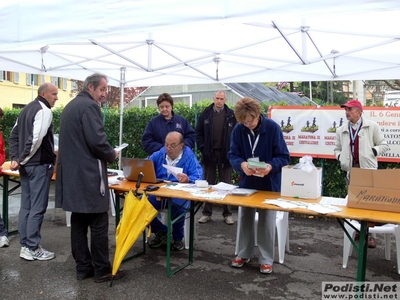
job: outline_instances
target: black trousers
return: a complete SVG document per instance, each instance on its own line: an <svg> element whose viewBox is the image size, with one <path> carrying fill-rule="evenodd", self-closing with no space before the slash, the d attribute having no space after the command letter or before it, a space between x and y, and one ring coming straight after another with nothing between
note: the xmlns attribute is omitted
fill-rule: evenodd
<svg viewBox="0 0 400 300"><path fill-rule="evenodd" d="M73 258L75 258L77 274L84 274L93 269L94 269L94 277L100 277L110 273L111 271L111 265L109 261L108 235L109 219L108 212L100 213L92 213L88 214L82 213L73 213L71 215L71 245ZM90 229L90 247L89 249L88 234L88 229Z"/></svg>
<svg viewBox="0 0 400 300"><path fill-rule="evenodd" d="M217 183L217 171L219 178L219 182L224 182L232 185L232 166L226 166L222 167L222 161L225 159L221 155L221 151L214 150L213 154L217 164L206 164L203 166L204 172L204 176L207 181L211 186ZM212 203L204 203L202 214L204 215L211 216L212 214ZM230 205L223 205L223 214L222 212L223 217L231 216L232 214Z"/></svg>

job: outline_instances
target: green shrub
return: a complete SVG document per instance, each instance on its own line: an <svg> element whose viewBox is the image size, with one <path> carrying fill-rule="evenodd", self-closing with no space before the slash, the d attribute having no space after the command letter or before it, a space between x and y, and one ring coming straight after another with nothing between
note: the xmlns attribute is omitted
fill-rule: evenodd
<svg viewBox="0 0 400 300"><path fill-rule="evenodd" d="M140 109L136 107L124 110L123 117L122 143L127 143L130 145L122 151L122 156L143 158L149 156L142 148L141 138L147 123L159 113L156 107L152 106ZM340 169L339 163L335 160L323 159L313 159L315 166L323 168L323 195L328 195L334 197L344 197L347 193L346 186L343 173ZM120 144L120 112L119 108L106 108L102 110L105 123L105 129L109 142L112 146L116 146ZM174 112L186 118L195 129L197 119L202 112L213 101L207 100L196 104L191 108L181 103L174 104ZM7 155L8 159L8 141L11 130L21 110L19 109L4 109L5 114L2 120L1 125L6 146ZM53 120L55 133L59 133L59 124L62 108L53 109ZM379 168L400 168L400 163L380 163ZM237 183L239 179L238 174L234 171L233 178L233 183ZM269 107L263 103L262 107L263 112L266 116ZM294 157L290 160L292 165L298 163L299 159ZM110 165L110 168L118 168L118 161ZM201 160L201 153L195 148L196 156Z"/></svg>

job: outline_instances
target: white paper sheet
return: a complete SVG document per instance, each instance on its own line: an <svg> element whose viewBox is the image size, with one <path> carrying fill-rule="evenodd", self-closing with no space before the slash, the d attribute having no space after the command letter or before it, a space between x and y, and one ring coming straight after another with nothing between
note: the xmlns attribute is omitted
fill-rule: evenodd
<svg viewBox="0 0 400 300"><path fill-rule="evenodd" d="M227 193L226 192L216 191L208 193L209 192L204 192L198 191L200 192L192 192L191 194L196 197L201 198L215 200L223 200L225 197Z"/></svg>
<svg viewBox="0 0 400 300"><path fill-rule="evenodd" d="M295 202L292 203L292 202L281 199L266 199L263 203L275 205L284 208L297 208L300 206Z"/></svg>
<svg viewBox="0 0 400 300"><path fill-rule="evenodd" d="M113 149L119 152L123 149L127 147L129 144L125 143L124 143L119 146L117 146Z"/></svg>
<svg viewBox="0 0 400 300"><path fill-rule="evenodd" d="M178 179L177 174L182 173L183 173L183 168L173 167L175 166L169 166L165 164L161 165L166 168L174 177Z"/></svg>
<svg viewBox="0 0 400 300"><path fill-rule="evenodd" d="M238 188L238 186L229 184L223 182L219 182L219 183L213 186L212 187L213 190L218 191L230 191L234 189Z"/></svg>
<svg viewBox="0 0 400 300"><path fill-rule="evenodd" d="M118 178L120 177L114 176L113 177L109 177L108 180L108 184L109 186L114 185L116 185L120 183L120 180Z"/></svg>
<svg viewBox="0 0 400 300"><path fill-rule="evenodd" d="M326 205L318 203L310 203L299 201L294 201L286 200L278 198L279 199L266 199L263 203L276 205L277 206L288 209L293 208L301 208L317 212L323 214L332 213L341 211L343 210L339 207L331 205Z"/></svg>
<svg viewBox="0 0 400 300"><path fill-rule="evenodd" d="M333 205L346 206L347 204L347 198L343 198L327 197L322 197L320 204L329 205Z"/></svg>

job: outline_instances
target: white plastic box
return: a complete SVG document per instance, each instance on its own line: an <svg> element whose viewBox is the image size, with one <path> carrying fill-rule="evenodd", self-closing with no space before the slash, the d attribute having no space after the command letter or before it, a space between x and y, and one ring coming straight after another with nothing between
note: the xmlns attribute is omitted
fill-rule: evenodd
<svg viewBox="0 0 400 300"><path fill-rule="evenodd" d="M282 168L281 196L294 197L313 199L319 198L321 196L322 182L322 169L318 168L310 172L306 172L300 169L293 169L293 166L286 166Z"/></svg>

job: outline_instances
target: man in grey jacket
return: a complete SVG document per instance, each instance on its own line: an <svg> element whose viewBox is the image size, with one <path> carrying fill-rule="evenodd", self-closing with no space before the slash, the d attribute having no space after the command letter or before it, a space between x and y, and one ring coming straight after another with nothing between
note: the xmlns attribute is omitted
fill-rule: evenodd
<svg viewBox="0 0 400 300"><path fill-rule="evenodd" d="M40 231L45 213L47 208L50 185L54 169L55 158L54 149L53 115L51 110L58 98L58 88L54 85L50 83L43 83L38 90L38 97L27 105L21 112L11 132L9 140L11 164L10 166L11 170L19 170L21 186L21 205L19 215L18 228L21 246L20 257L28 261L39 260L49 260L55 257L54 253L46 250L40 246L41 238Z"/></svg>
<svg viewBox="0 0 400 300"><path fill-rule="evenodd" d="M105 99L108 85L106 76L101 74L94 74L86 78L82 91L63 110L60 120L59 148L57 168L56 189L56 207L61 207L66 211L71 211L71 243L72 253L76 263L77 280L83 280L94 276L94 282L102 282L111 280L111 265L109 261L108 236L108 226L109 194L107 172L107 163L111 163L117 158L119 153L108 143L104 128L100 107L101 102ZM119 271L113 279L118 279L124 277L124 271ZM88 228L90 228L90 248L88 244Z"/></svg>
<svg viewBox="0 0 400 300"><path fill-rule="evenodd" d="M352 167L357 168L374 169L378 169L378 163L377 156L384 154L389 148L389 147L385 138L377 123L362 117L363 109L361 103L357 100L353 99L340 106L345 109L345 112L348 122L344 124L336 130L336 145L334 151L336 159L340 162L341 169L347 173L345 179L348 187L350 180L350 172ZM368 248L376 248L376 240L371 236L368 237Z"/></svg>

